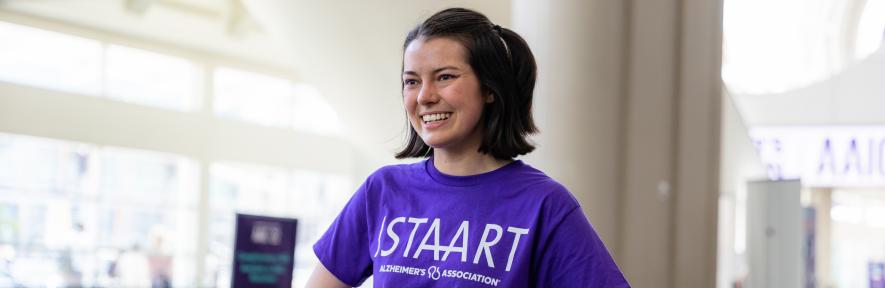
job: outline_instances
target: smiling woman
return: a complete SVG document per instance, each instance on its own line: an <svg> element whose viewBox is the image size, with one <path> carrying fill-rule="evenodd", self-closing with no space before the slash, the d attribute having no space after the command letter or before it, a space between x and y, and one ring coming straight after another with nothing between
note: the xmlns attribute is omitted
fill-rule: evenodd
<svg viewBox="0 0 885 288"><path fill-rule="evenodd" d="M446 38L436 38L422 41L414 41L406 48L404 61L403 84L403 96L408 118L414 130L427 146L434 147L437 158L445 158L444 154L473 152L482 140L480 120L485 104L492 103L495 97L489 92L483 91L475 74L466 60L466 52L463 46L454 40Z"/></svg>
<svg viewBox="0 0 885 288"><path fill-rule="evenodd" d="M404 46L402 81L403 104L411 127L408 142L397 158L429 158L418 163L383 167L368 177L326 232L313 247L320 261L307 287L340 287L359 286L371 275L375 287L453 287L479 285L496 287L630 287L583 212L579 204L566 188L540 171L514 158L531 152L534 147L525 137L537 131L531 116L532 98L537 69L533 55L522 37L510 30L494 24L481 13L453 7L437 13L408 33Z"/></svg>

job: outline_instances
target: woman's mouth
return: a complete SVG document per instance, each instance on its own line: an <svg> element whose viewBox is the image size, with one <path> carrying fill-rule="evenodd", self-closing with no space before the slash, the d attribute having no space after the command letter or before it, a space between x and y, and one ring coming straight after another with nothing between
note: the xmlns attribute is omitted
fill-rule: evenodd
<svg viewBox="0 0 885 288"><path fill-rule="evenodd" d="M428 114L421 116L421 118L424 124L429 124L437 122L440 122L449 118L452 114L453 113L448 112L444 112L442 113L438 113Z"/></svg>

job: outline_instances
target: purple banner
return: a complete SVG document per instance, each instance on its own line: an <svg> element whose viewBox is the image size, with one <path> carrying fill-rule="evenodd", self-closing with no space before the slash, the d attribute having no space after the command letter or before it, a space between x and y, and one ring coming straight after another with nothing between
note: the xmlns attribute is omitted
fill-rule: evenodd
<svg viewBox="0 0 885 288"><path fill-rule="evenodd" d="M294 254L297 226L297 220L293 219L237 214L236 225L236 235L233 264L233 272L231 284L232 288L249 287L291 287L294 264Z"/></svg>

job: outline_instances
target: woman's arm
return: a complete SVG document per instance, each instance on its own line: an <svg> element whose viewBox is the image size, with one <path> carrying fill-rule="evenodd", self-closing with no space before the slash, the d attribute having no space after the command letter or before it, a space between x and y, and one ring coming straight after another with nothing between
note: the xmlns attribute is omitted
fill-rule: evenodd
<svg viewBox="0 0 885 288"><path fill-rule="evenodd" d="M351 287L344 283L339 280L329 271L321 264L323 263L318 263L315 268L310 278L307 283L306 288L346 288Z"/></svg>

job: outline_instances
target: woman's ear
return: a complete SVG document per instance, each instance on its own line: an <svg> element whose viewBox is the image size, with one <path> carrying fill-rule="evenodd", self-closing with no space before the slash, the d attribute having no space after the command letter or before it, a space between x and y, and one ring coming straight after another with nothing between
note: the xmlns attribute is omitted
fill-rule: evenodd
<svg viewBox="0 0 885 288"><path fill-rule="evenodd" d="M486 95L485 100L486 103L493 103L494 101L494 94L490 93Z"/></svg>

